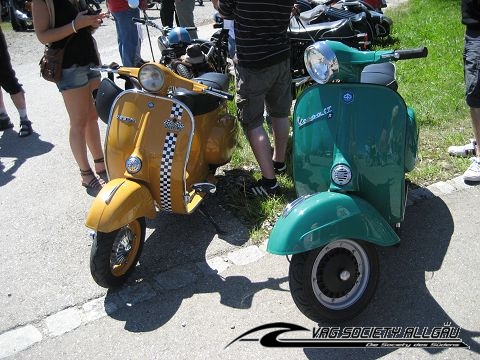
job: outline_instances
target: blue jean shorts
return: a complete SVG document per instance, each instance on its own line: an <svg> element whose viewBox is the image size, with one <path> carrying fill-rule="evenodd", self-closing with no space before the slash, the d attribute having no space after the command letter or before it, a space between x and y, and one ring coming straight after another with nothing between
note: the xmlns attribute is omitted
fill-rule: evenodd
<svg viewBox="0 0 480 360"><path fill-rule="evenodd" d="M73 65L72 67L68 68L62 70L62 77L59 83L57 83L57 87L60 92L64 91L83 87L88 84L91 80L100 79L101 75L99 71L89 69L96 66L93 62L88 65L83 66Z"/></svg>

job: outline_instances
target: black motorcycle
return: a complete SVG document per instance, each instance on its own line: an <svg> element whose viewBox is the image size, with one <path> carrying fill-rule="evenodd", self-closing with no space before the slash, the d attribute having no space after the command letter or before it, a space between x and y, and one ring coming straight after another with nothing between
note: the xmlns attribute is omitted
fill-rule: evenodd
<svg viewBox="0 0 480 360"><path fill-rule="evenodd" d="M33 24L32 13L31 8L32 4L31 0L6 0L2 2L2 19L4 19L4 9L8 7L8 17L10 20L12 27L14 31L22 31L33 30Z"/></svg>

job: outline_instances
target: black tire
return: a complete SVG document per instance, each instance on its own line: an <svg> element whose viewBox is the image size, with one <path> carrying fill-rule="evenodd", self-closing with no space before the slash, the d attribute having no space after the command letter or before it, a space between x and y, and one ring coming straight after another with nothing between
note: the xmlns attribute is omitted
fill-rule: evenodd
<svg viewBox="0 0 480 360"><path fill-rule="evenodd" d="M323 247L304 253L294 255L291 260L289 272L289 284L292 297L296 305L302 313L310 319L317 322L331 322L338 323L351 319L360 313L367 305L373 296L376 288L379 276L379 263L376 249L372 244L362 241L343 239L330 243ZM346 279L341 279L342 275Z"/></svg>
<svg viewBox="0 0 480 360"><path fill-rule="evenodd" d="M107 288L117 287L123 284L134 270L144 245L146 227L145 218L141 217L133 221L127 225L115 231L108 233L97 232L94 240L92 246L90 258L90 268L91 274L96 283L101 286ZM129 245L131 249L126 249L124 245Z"/></svg>

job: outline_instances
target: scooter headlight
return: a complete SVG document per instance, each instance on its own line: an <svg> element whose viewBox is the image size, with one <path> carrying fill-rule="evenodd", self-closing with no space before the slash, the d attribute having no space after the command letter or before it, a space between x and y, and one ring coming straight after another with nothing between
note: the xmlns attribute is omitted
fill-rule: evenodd
<svg viewBox="0 0 480 360"><path fill-rule="evenodd" d="M331 176L332 180L336 185L341 186L347 185L351 180L352 178L352 173L350 167L344 164L339 164L335 166L334 166L331 171Z"/></svg>
<svg viewBox="0 0 480 360"><path fill-rule="evenodd" d="M163 86L165 81L165 77L163 71L158 67L154 64L144 64L140 69L138 75L138 79L142 87L146 90L150 92L158 92Z"/></svg>
<svg viewBox="0 0 480 360"><path fill-rule="evenodd" d="M126 161L125 165L128 173L133 174L137 173L141 170L142 166L142 162L140 158L136 156L130 156Z"/></svg>
<svg viewBox="0 0 480 360"><path fill-rule="evenodd" d="M307 70L312 79L318 83L323 84L329 82L338 71L339 67L338 61L335 53L325 41L320 41L308 46L304 53L304 62Z"/></svg>

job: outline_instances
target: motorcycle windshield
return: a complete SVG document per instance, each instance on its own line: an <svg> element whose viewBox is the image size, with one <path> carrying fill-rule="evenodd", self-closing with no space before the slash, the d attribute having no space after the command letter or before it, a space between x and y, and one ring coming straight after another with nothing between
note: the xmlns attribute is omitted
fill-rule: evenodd
<svg viewBox="0 0 480 360"><path fill-rule="evenodd" d="M394 91L383 86L368 84L327 84L313 86L304 91L297 101L294 112L293 168L295 186L299 196L324 191L352 192L370 202L392 224L400 221L403 217L404 200L405 146L408 132L407 110L403 99ZM351 179L344 180L342 185L332 181L332 169L339 164L344 164L351 173Z"/></svg>

